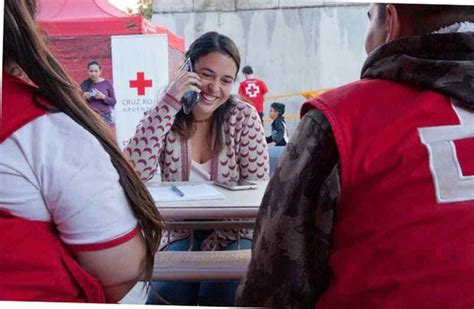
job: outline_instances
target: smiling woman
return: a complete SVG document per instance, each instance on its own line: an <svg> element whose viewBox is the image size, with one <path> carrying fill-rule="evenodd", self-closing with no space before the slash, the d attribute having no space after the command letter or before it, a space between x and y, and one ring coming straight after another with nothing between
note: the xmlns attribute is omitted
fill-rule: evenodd
<svg viewBox="0 0 474 309"><path fill-rule="evenodd" d="M254 108L230 95L240 64L240 56L237 48L231 39L215 32L207 32L192 43L186 55L194 64L194 72L182 69L168 87L163 99L152 109L148 112L138 125L136 133L130 140L125 150L136 170L143 180L150 180L160 167L162 181L186 181L197 179L193 168L196 164L204 166L205 176L198 179L219 181L245 179L255 180L268 178L268 155L262 125ZM185 114L182 108L182 98L189 90L200 94L198 103L190 114Z"/></svg>
<svg viewBox="0 0 474 309"><path fill-rule="evenodd" d="M207 32L192 43L186 55L194 66L190 71L184 65L168 88L162 100L146 114L139 124L136 132L124 149L132 164L143 180L150 180L160 167L162 181L204 181L215 180L221 182L232 180L268 180L269 173L267 147L262 124L254 107L231 96L231 92L240 64L239 51L231 39L215 32ZM191 283L169 283L157 282L154 286L160 295L167 301L175 304L232 305L237 282L207 284ZM238 232L233 230L224 232L195 231L193 235L188 231L174 231L163 236L160 249L177 250L230 250L236 248L237 233L243 238L240 242L240 249L247 249L251 247L252 231ZM190 114L183 112L181 101L184 95L190 91L199 93L199 101ZM158 302L151 293L149 302Z"/></svg>

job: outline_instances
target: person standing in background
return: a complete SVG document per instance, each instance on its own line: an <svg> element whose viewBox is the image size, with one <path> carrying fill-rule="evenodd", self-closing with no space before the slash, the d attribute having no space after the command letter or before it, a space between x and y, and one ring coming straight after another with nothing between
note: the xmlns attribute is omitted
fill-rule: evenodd
<svg viewBox="0 0 474 309"><path fill-rule="evenodd" d="M246 66L241 70L245 77L244 81L240 83L239 90L239 95L242 100L249 103L255 107L259 115L263 124L264 108L264 102L266 93L268 93L268 89L264 81L261 80L254 77L253 70L251 66Z"/></svg>
<svg viewBox="0 0 474 309"><path fill-rule="evenodd" d="M266 137L267 143L275 143L275 146L286 146L289 139L286 123L283 115L285 111L285 105L281 103L275 102L271 104L269 115L273 121L271 125L272 132L270 136Z"/></svg>
<svg viewBox="0 0 474 309"><path fill-rule="evenodd" d="M99 62L95 60L93 60L87 64L88 76L90 76L79 85L84 92L84 96L92 109L98 113L107 123L111 128L115 128L115 122L113 119L113 109L116 103L116 100L112 84L101 76L102 68Z"/></svg>

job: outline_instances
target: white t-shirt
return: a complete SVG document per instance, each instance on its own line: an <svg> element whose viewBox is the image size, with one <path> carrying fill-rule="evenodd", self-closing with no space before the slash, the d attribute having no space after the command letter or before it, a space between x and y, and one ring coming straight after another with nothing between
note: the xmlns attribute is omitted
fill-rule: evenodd
<svg viewBox="0 0 474 309"><path fill-rule="evenodd" d="M211 171L212 159L201 164L193 160L191 160L191 164L190 171L189 181L210 181L211 179Z"/></svg>
<svg viewBox="0 0 474 309"><path fill-rule="evenodd" d="M0 145L0 209L5 210L18 217L27 219L54 223L58 229L60 238L74 250L96 250L98 243L102 249L107 243L120 244L118 240L128 238L131 233L136 233L137 221L132 213L123 190L119 183L119 177L108 155L95 137L62 112L41 116L18 130Z"/></svg>

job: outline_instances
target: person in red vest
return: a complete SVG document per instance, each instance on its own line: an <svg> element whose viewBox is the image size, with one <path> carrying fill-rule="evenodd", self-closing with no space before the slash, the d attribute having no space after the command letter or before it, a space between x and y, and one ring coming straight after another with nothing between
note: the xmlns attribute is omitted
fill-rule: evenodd
<svg viewBox="0 0 474 309"><path fill-rule="evenodd" d="M268 89L264 81L259 79L255 78L252 67L250 66L246 66L241 70L245 77L244 81L240 83L239 88L239 95L243 101L249 103L255 107L259 115L263 124L264 108L264 102L266 93L268 93Z"/></svg>
<svg viewBox="0 0 474 309"><path fill-rule="evenodd" d="M154 257L161 235L163 221L143 183L123 156L106 124L87 105L78 86L73 83L49 51L34 19L36 8L35 0L6 0L4 4L4 31L2 89L2 109L0 134L0 301L41 301L102 303L119 301L141 279L149 282L152 275Z"/></svg>
<svg viewBox="0 0 474 309"><path fill-rule="evenodd" d="M474 6L372 4L368 12L370 23L365 45L368 56L362 68L360 80L324 93L301 106L302 120L288 145L267 189L257 219L249 268L238 289L236 304L242 306L346 308L473 308L474 302L474 113Z"/></svg>

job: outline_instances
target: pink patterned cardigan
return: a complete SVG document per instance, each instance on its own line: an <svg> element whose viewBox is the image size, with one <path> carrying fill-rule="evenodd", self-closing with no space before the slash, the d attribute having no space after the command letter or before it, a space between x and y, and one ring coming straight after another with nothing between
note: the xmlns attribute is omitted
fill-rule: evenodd
<svg viewBox="0 0 474 309"><path fill-rule="evenodd" d="M182 107L171 100L166 95L156 106L148 111L138 125L135 135L130 139L124 150L135 170L144 181L149 181L160 167L162 181L187 181L189 177L191 161L190 143L171 129L176 115ZM224 119L225 146L223 150L212 159L211 180L224 181L234 179L259 180L269 180L269 172L268 150L263 128L255 108L248 104L234 99L231 107ZM222 248L237 239L236 231L230 230L223 231L217 230L203 242L201 250L213 250L211 239L218 239L217 245ZM164 233L159 249L164 248L170 242L188 237L191 231L170 231L170 235ZM241 237L251 239L253 232L248 230L240 230Z"/></svg>

